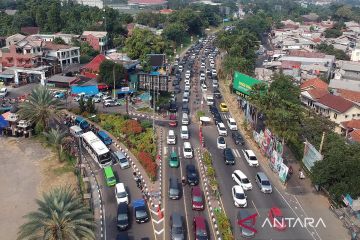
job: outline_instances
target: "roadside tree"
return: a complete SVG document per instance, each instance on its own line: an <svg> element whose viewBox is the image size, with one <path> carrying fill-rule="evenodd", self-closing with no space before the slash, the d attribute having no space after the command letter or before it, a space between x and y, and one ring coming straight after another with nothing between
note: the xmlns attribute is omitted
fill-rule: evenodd
<svg viewBox="0 0 360 240"><path fill-rule="evenodd" d="M49 144L55 148L58 156L58 160L61 162L62 161L63 145L63 140L66 135L66 132L60 129L58 125L56 128L53 128L48 131L49 132L44 132L43 134L46 138Z"/></svg>

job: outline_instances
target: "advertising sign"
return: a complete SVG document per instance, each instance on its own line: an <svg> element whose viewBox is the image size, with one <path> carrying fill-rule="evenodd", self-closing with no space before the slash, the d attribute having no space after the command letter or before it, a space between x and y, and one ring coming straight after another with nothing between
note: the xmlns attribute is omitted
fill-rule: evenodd
<svg viewBox="0 0 360 240"><path fill-rule="evenodd" d="M310 169L314 166L315 162L320 161L324 158L323 157L316 149L312 144L306 141L304 144L305 145L304 149L304 153L303 162L306 168L310 171L312 170Z"/></svg>
<svg viewBox="0 0 360 240"><path fill-rule="evenodd" d="M285 183L285 182L287 178L289 168L283 163L281 163L280 166L279 174L279 178L281 182Z"/></svg>

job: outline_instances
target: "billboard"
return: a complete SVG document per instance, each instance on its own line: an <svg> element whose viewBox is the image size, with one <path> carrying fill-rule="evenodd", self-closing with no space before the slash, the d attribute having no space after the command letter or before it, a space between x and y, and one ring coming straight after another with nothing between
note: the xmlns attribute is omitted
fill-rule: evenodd
<svg viewBox="0 0 360 240"><path fill-rule="evenodd" d="M238 94L241 93L249 96L253 86L262 82L262 81L259 80L251 77L249 76L236 71L235 71L234 75L233 86L234 91Z"/></svg>
<svg viewBox="0 0 360 240"><path fill-rule="evenodd" d="M304 155L303 160L302 160L306 168L310 171L312 170L310 169L314 166L315 162L319 161L323 159L323 157L316 149L312 144L307 141L303 144L305 145L304 150Z"/></svg>

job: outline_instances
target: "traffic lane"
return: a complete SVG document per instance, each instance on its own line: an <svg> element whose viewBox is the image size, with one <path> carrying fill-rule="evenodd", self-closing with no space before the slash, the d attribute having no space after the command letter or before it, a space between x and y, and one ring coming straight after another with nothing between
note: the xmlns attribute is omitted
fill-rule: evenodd
<svg viewBox="0 0 360 240"><path fill-rule="evenodd" d="M132 200L142 198L142 194L139 188L137 188L136 184L133 177L132 168L125 169L121 169L117 162L112 167L117 178L117 182L121 182L125 184L126 189L129 195L129 202L130 220L131 224L128 230L125 231L128 235L134 239L139 239L143 238L154 239L154 232L150 221L146 223L140 224L136 223L133 213L132 205L131 204ZM107 238L111 239L115 239L119 231L117 228L117 203L115 197L115 191L114 187L107 187L104 178L102 169L98 168L100 185L102 190L102 194L105 210L105 220L106 234ZM115 148L111 147L113 150Z"/></svg>
<svg viewBox="0 0 360 240"><path fill-rule="evenodd" d="M253 184L253 190L246 192L247 196L248 208L250 208L253 213L258 213L257 223L258 230L257 239L269 239L269 236L274 239L311 239L311 237L306 229L296 228L291 228L286 231L282 232L275 231L267 225L262 228L263 223L268 215L268 212L271 207L278 207L283 211L283 215L287 217L296 217L288 205L274 187L272 194L263 194L256 185L255 178L256 172L261 171L261 167L257 168L249 167L245 161L240 151L233 151L237 163L234 166L225 164L223 160L222 150L217 149L216 139L218 135L216 130L212 127L208 127L204 133L206 139L206 146L211 152L222 196L222 201L226 213L230 219L233 228L235 232L239 230L237 225L236 214L238 209L234 205L231 192L231 187L237 184L232 179L231 175L234 170L241 169ZM227 145L232 149L242 150L242 148L233 144L232 139L227 136L226 141Z"/></svg>

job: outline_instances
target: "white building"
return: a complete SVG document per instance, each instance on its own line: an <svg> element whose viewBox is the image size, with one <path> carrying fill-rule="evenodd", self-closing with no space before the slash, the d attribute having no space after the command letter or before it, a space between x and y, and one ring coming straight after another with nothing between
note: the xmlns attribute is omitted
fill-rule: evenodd
<svg viewBox="0 0 360 240"><path fill-rule="evenodd" d="M95 7L101 8L101 10L104 6L104 1L102 0L77 0L78 3L81 4L90 6Z"/></svg>
<svg viewBox="0 0 360 240"><path fill-rule="evenodd" d="M73 40L79 38L80 35L70 34L60 33L57 33L53 34L37 34L31 35L35 38L38 38L46 42L51 42L56 38L61 38L67 44L71 44Z"/></svg>
<svg viewBox="0 0 360 240"><path fill-rule="evenodd" d="M72 64L80 63L80 48L78 47L71 46L67 45L55 44L51 42L45 42L45 44L43 48L43 51L47 58L48 57L52 57L57 58L62 69L66 66Z"/></svg>

